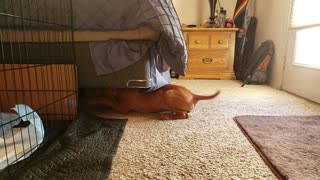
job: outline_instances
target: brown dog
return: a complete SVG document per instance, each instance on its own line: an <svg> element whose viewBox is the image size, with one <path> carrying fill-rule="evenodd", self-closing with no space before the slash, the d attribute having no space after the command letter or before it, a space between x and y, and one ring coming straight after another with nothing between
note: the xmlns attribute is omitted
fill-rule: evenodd
<svg viewBox="0 0 320 180"><path fill-rule="evenodd" d="M91 89L86 92L86 96L88 96L88 100L87 103L89 107L102 106L109 107L118 112L123 113L127 113L131 111L138 112L152 113L159 112L165 112L160 114L160 119L164 120L173 119L187 119L188 115L187 113L191 111L199 100L204 100L211 99L218 95L220 91L208 96L198 95L194 94L185 87L171 84L168 84L159 89L152 92L147 93L143 92L139 89L124 88L122 89Z"/></svg>

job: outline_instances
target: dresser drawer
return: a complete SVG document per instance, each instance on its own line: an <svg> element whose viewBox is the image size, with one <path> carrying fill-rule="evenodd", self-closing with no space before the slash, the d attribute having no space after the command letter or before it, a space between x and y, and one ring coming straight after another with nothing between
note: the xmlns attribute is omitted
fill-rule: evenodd
<svg viewBox="0 0 320 180"><path fill-rule="evenodd" d="M227 51L203 51L191 50L193 51L189 51L188 56L189 54L188 69L200 69L198 70L204 69L211 69L209 70L217 69L215 70L222 69L228 69L228 64L229 56Z"/></svg>
<svg viewBox="0 0 320 180"><path fill-rule="evenodd" d="M210 46L210 33L196 32L191 32L193 33L188 33L188 48L191 49L208 49Z"/></svg>
<svg viewBox="0 0 320 180"><path fill-rule="evenodd" d="M210 41L211 48L216 49L227 49L229 48L230 40L230 33L228 32L214 32L213 34L212 32L210 36L211 42Z"/></svg>

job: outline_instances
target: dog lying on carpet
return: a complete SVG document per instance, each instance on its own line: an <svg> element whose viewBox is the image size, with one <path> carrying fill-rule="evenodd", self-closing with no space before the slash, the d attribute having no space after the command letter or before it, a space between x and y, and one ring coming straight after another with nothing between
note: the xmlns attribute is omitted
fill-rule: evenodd
<svg viewBox="0 0 320 180"><path fill-rule="evenodd" d="M160 117L161 120L178 119L188 119L188 114L195 106L199 100L206 100L211 99L217 96L220 91L218 91L211 95L206 96L193 94L192 92L185 87L171 84L168 84L157 90L150 92L146 93L139 89L132 88L114 89L88 89L85 91L85 95L88 99L87 101L87 105L90 108L99 106L108 107L118 112L123 113L127 113L131 111L137 112L150 113L154 113L161 112Z"/></svg>

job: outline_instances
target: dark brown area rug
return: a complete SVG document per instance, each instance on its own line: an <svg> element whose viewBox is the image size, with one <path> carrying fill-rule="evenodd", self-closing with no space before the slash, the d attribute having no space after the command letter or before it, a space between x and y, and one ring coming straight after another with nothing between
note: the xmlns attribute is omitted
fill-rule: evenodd
<svg viewBox="0 0 320 180"><path fill-rule="evenodd" d="M279 179L289 179L298 180L307 179L313 180L320 179L320 116L239 116L234 118L235 121L251 143L252 143L260 155Z"/></svg>

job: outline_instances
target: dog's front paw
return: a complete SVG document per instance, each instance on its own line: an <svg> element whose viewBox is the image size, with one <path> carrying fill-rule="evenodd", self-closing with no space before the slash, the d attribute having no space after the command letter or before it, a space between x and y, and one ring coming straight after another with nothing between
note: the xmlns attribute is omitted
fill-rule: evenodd
<svg viewBox="0 0 320 180"><path fill-rule="evenodd" d="M159 116L160 120L169 120L184 119L188 119L189 117L187 112L176 112L174 113L161 113Z"/></svg>
<svg viewBox="0 0 320 180"><path fill-rule="evenodd" d="M170 117L168 113L160 113L159 115L159 119L162 120L171 120L172 119L171 115Z"/></svg>

